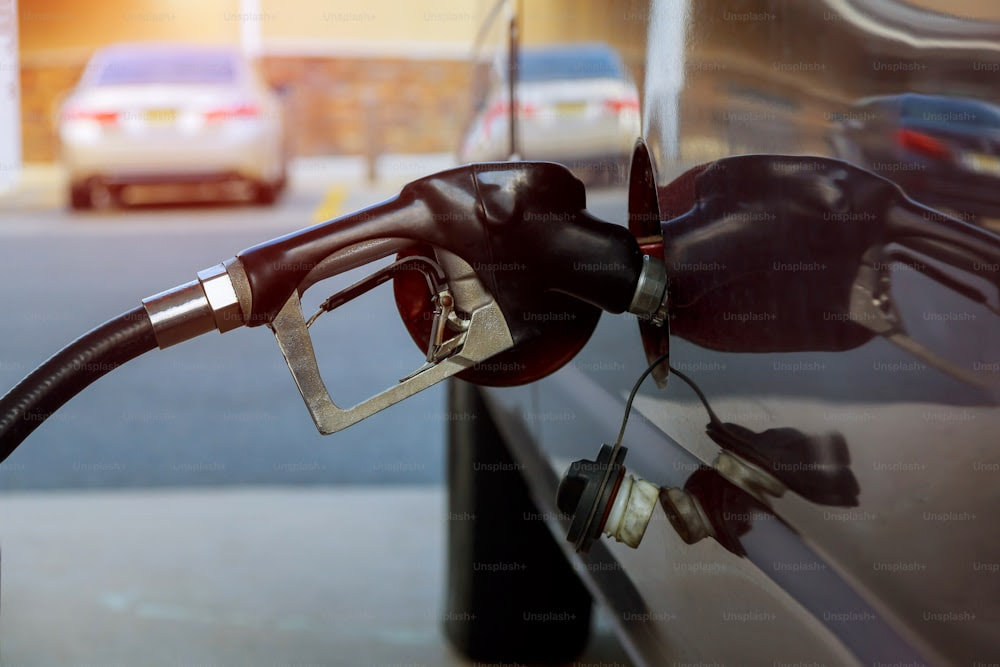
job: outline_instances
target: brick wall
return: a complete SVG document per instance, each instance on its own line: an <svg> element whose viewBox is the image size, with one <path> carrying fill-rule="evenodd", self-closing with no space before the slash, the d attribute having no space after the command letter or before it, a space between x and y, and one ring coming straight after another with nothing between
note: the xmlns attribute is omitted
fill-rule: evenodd
<svg viewBox="0 0 1000 667"><path fill-rule="evenodd" d="M58 144L56 134L56 117L60 103L75 85L82 72L84 63L74 64L22 64L20 71L22 133L22 158L24 162L52 162L58 155Z"/></svg>
<svg viewBox="0 0 1000 667"><path fill-rule="evenodd" d="M470 104L471 65L464 60L404 58L277 56L262 57L259 69L267 82L284 87L291 149L294 155L361 154L366 150L369 135L376 135L381 152L394 153L446 152L455 150ZM56 116L59 104L78 79L85 63L35 63L23 62L20 75L22 119L23 156L24 162L47 162L57 159Z"/></svg>
<svg viewBox="0 0 1000 667"><path fill-rule="evenodd" d="M456 60L410 60L398 58L269 57L262 58L261 71L267 81L286 87L286 107L289 117L294 119L293 150L296 155L359 154L366 150L367 133L376 130L381 151L391 153L451 152L457 147L462 126L470 107L470 64Z"/></svg>

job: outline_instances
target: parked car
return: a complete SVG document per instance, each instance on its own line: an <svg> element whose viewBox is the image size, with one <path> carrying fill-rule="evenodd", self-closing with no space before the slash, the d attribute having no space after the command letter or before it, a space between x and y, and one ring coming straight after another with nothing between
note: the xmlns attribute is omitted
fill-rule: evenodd
<svg viewBox="0 0 1000 667"><path fill-rule="evenodd" d="M154 44L121 44L101 49L93 55L78 84L60 108L58 129L62 159L69 177L69 205L75 210L111 204L125 186L172 184L247 184L258 203L273 203L286 183L285 135L279 98L260 81L247 61L231 48L158 43Z"/></svg>
<svg viewBox="0 0 1000 667"><path fill-rule="evenodd" d="M829 132L829 139L835 155L883 175L899 184L912 196L930 205L947 208L967 219L1000 216L1000 200L996 197L1000 186L1000 107L982 100L963 97L907 93L863 99L835 117Z"/></svg>
<svg viewBox="0 0 1000 667"><path fill-rule="evenodd" d="M522 159L556 161L571 167L587 181L623 181L633 143L640 132L639 99L636 87L618 53L604 43L580 43L528 48L521 51L517 62L515 98L517 135L516 152ZM460 162L493 161L509 158L511 114L509 69L504 59L499 59L489 75L489 82L477 103L474 117L463 139L459 154Z"/></svg>

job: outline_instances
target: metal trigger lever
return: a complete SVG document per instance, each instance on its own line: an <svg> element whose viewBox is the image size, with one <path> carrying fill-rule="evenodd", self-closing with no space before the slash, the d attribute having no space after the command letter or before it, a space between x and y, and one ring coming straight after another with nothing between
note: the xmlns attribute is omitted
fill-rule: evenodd
<svg viewBox="0 0 1000 667"><path fill-rule="evenodd" d="M464 296L469 305L457 311L448 276L438 262L426 256L416 255L396 261L327 298L307 322L302 313L299 290L293 293L276 318L270 324L293 378L320 433L325 434L336 432L513 346L507 323L495 300L476 281L476 288ZM308 328L322 314L335 309L393 278L398 271L416 270L425 278L435 309L426 362L419 368L382 392L352 407L344 408L333 402L321 377ZM339 259L323 270L327 276L335 275ZM446 329L456 330L457 334L447 339Z"/></svg>
<svg viewBox="0 0 1000 667"><path fill-rule="evenodd" d="M444 271L437 262L426 256L414 255L394 262L346 288L328 297L306 323L308 329L323 313L330 312L393 278L396 272L404 270L417 270L425 279L435 308L431 334L426 353L426 364L432 364L456 350L458 346L449 341L449 345L444 346L444 338L446 326L450 319L455 322L454 299L450 291ZM466 322L454 327L461 330L467 329ZM422 371L423 366L414 373Z"/></svg>
<svg viewBox="0 0 1000 667"><path fill-rule="evenodd" d="M446 277L442 268L433 260L424 256L410 256L392 263L329 297L320 305L318 310L307 322L307 326L311 326L318 317L325 312L330 312L393 278L395 272L407 269L413 269L419 271L425 278L432 295L438 294L442 289L447 290ZM429 272L428 268L433 269L433 273Z"/></svg>

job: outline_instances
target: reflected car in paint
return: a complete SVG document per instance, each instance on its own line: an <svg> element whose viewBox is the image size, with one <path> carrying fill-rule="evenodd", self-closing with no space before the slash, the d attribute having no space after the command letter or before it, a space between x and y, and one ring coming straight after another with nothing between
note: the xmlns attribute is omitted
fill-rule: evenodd
<svg viewBox="0 0 1000 667"><path fill-rule="evenodd" d="M623 182L635 137L639 135L639 94L617 51L605 44L586 43L526 47L520 53L515 75L517 80L515 96L517 140L515 149L522 159L560 162L570 167L587 182ZM506 159L510 151L511 104L509 69L501 59L490 72L484 96L477 104L477 111L463 139L459 154L459 162L480 162Z"/></svg>
<svg viewBox="0 0 1000 667"><path fill-rule="evenodd" d="M964 219L1000 216L997 193L1000 188L1000 107L977 99L907 93L902 95L875 97L858 102L836 116L830 131L830 143L836 155L894 180L908 193L927 204L955 212Z"/></svg>

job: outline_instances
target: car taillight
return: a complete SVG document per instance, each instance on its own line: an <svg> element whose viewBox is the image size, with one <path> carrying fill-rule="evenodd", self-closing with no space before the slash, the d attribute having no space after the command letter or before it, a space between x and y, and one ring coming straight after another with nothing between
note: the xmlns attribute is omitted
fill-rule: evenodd
<svg viewBox="0 0 1000 667"><path fill-rule="evenodd" d="M92 120L97 122L102 125L107 125L116 123L120 114L115 111L75 109L68 109L63 112L63 120Z"/></svg>
<svg viewBox="0 0 1000 667"><path fill-rule="evenodd" d="M207 121L219 121L234 118L249 118L256 117L259 113L259 109L256 104L249 103L216 108L208 110L203 113Z"/></svg>
<svg viewBox="0 0 1000 667"><path fill-rule="evenodd" d="M637 98L627 97L629 98L620 98L610 99L605 101L605 108L615 113L621 113L627 111L638 111L639 107L639 102Z"/></svg>
<svg viewBox="0 0 1000 667"><path fill-rule="evenodd" d="M900 145L909 150L916 152L938 159L943 159L949 157L951 152L947 146L941 141L927 134L913 130L907 129L900 129L897 134L897 139Z"/></svg>
<svg viewBox="0 0 1000 667"><path fill-rule="evenodd" d="M498 118L508 116L511 108L508 102L498 102L489 108L484 115L484 120L488 125ZM538 106L530 103L518 103L517 108L519 115L526 116L535 114L538 110Z"/></svg>

